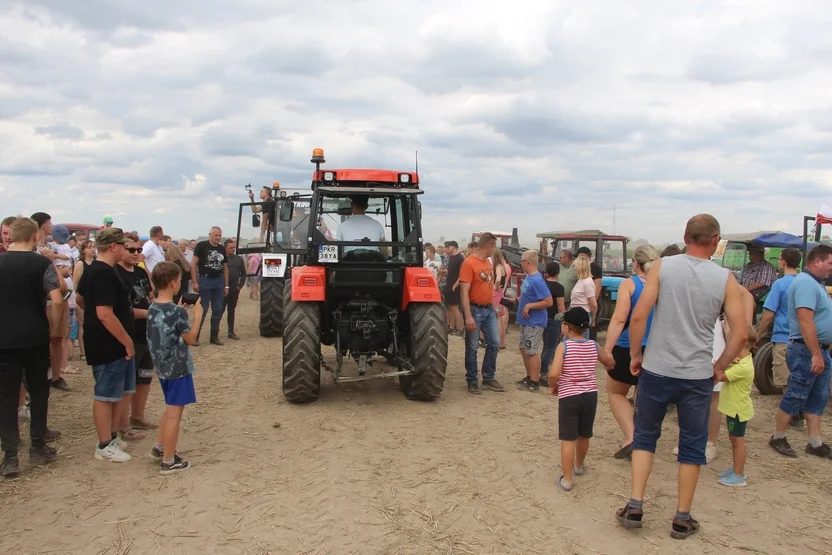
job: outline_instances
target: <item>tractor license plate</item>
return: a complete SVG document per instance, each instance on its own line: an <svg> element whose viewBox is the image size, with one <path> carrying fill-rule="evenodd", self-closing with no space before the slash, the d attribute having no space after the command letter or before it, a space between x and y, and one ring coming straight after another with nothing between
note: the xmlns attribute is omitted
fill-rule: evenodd
<svg viewBox="0 0 832 555"><path fill-rule="evenodd" d="M319 248L319 263L338 263L338 250L336 245L321 245Z"/></svg>

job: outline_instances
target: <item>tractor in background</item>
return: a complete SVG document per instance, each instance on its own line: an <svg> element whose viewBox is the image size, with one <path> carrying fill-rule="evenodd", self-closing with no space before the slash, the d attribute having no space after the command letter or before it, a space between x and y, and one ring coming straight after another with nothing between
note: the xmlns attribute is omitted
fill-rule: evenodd
<svg viewBox="0 0 832 555"><path fill-rule="evenodd" d="M551 246L551 257L557 259L561 250L568 248L575 254L580 247L588 247L592 250L595 262L601 265L603 270L602 285L602 292L599 299L597 315L597 332L603 331L607 328L614 312L618 289L623 280L631 277L631 270L628 266L629 259L627 250L628 238L624 236L608 235L599 230L584 230L572 232L553 232L536 234L541 240L541 253L548 256L548 247Z"/></svg>
<svg viewBox="0 0 832 555"><path fill-rule="evenodd" d="M304 191L289 191L280 188L279 182L274 182L270 190L266 186L261 191L261 200L240 204L239 208L237 232L237 253L241 255L262 254L261 266L249 277L260 277L260 295L259 328L262 337L278 337L282 335L284 317L283 302L283 292L286 280L292 267L303 264L306 253L306 219L304 215L309 212L311 193ZM296 217L286 223L277 218L283 205L290 201L295 208ZM250 190L250 185L245 187Z"/></svg>
<svg viewBox="0 0 832 555"><path fill-rule="evenodd" d="M411 400L431 401L437 399L443 390L448 357L448 334L445 311L435 276L424 264L419 177L416 172L369 169L321 169L325 162L323 149L315 149L311 160L315 165L311 186L310 210L306 215L301 245L304 260L288 269L283 293L283 392L286 400L295 403L316 401L320 396L322 368L331 372L336 383L349 382L378 378L398 377L401 390ZM353 216L353 207L365 205L364 216L380 223L385 236L352 241L337 239L337 225ZM279 222L296 222L298 206L290 197L280 206ZM395 367L395 371L371 372L376 354ZM334 368L324 361L322 345L334 349ZM350 360L355 363L356 375L346 375Z"/></svg>

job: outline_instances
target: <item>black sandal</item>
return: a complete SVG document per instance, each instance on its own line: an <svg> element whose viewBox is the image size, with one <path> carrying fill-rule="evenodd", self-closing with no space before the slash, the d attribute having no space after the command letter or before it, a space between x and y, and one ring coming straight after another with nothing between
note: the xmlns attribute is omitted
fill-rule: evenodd
<svg viewBox="0 0 832 555"><path fill-rule="evenodd" d="M682 521L674 518L671 530L671 537L675 539L685 539L690 536L696 534L700 528L700 523L691 517L689 521Z"/></svg>
<svg viewBox="0 0 832 555"><path fill-rule="evenodd" d="M616 512L616 517L619 523L626 528L642 528L643 524L642 520L643 518L643 509L634 509L628 504L624 507Z"/></svg>

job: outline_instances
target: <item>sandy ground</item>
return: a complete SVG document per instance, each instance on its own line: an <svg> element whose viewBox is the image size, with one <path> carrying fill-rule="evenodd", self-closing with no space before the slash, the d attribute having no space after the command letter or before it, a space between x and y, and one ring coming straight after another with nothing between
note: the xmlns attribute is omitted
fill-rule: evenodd
<svg viewBox="0 0 832 555"><path fill-rule="evenodd" d="M669 526L675 507L675 463L670 453L677 435L672 417L667 420L645 502L647 528L634 532L617 527L613 512L629 498L629 463L611 458L621 439L602 394L586 476L579 478L572 494L563 492L554 484L559 471L555 397L515 390L472 397L465 390L462 339L452 338L446 391L436 404L407 402L391 379L336 387L328 374L319 403L292 407L281 398L281 341L257 336L256 305L244 295L238 320L240 342L194 348L198 404L186 410L181 449L194 466L188 472L164 479L147 455L153 441L150 437L132 445L133 461L120 465L95 460L91 405L92 379L88 371L69 378L73 393L52 393L49 424L65 434L58 444L60 461L46 468L27 468L19 479L0 482L0 553L156 554L225 553L360 554L601 553L632 554L657 553L827 553L832 549L832 528L827 517L832 493L832 464L803 455L805 432L789 434L802 456L794 461L781 458L766 446L776 399L755 397L757 415L749 429L749 488L733 490L717 485L716 473L731 464L727 438L721 437L717 462L703 469L693 513L704 526L700 535L681 542L669 538ZM499 354L498 376L507 386L524 374L519 355L511 347ZM157 418L162 412L162 396L154 381L148 414Z"/></svg>

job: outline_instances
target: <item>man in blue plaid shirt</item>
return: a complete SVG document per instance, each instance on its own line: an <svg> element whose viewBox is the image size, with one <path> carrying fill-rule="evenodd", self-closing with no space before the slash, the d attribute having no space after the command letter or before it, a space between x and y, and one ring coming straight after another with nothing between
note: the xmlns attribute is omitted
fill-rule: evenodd
<svg viewBox="0 0 832 555"><path fill-rule="evenodd" d="M773 265L764 259L764 250L762 247L752 246L748 250L750 261L744 268L743 279L742 285L754 296L755 300L762 298L770 289L772 284L777 278L777 273Z"/></svg>

